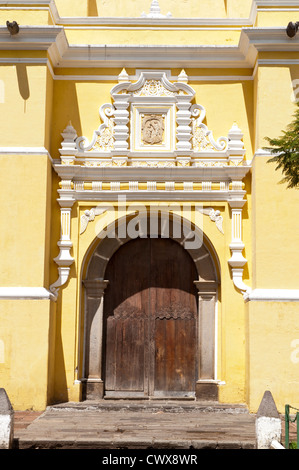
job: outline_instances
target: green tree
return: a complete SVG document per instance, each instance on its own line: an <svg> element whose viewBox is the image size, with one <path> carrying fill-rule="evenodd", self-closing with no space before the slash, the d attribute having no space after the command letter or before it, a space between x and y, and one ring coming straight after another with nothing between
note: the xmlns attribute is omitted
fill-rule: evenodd
<svg viewBox="0 0 299 470"><path fill-rule="evenodd" d="M284 177L279 183L287 183L287 188L299 188L299 102L297 102L293 121L288 125L285 131L282 131L282 136L278 138L274 138L266 137L265 140L271 145L268 147L264 147L264 149L269 151L274 156L268 160L268 164L272 162L276 163L276 170L281 170Z"/></svg>

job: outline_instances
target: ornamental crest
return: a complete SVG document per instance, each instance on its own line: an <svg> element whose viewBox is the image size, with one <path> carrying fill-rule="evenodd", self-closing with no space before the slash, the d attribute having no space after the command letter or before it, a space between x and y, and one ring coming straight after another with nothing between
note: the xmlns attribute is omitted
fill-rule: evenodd
<svg viewBox="0 0 299 470"><path fill-rule="evenodd" d="M169 90L164 86L163 85L160 80L146 80L144 84L140 89L135 92L134 91L134 96L174 96L174 92Z"/></svg>
<svg viewBox="0 0 299 470"><path fill-rule="evenodd" d="M70 124L61 135L65 137L60 150L62 164L67 165L82 162L84 166L131 166L140 167L157 166L161 167L184 166L217 166L222 167L232 164L238 165L242 163L245 152L242 140L243 134L234 124L227 137L214 138L212 132L204 122L206 114L205 108L199 104L192 104L195 97L195 91L188 83L188 77L183 70L179 75L176 81L170 82L166 71L140 71L138 81L132 82L124 68L118 77L118 83L111 90L111 103L103 104L100 108L101 125L94 132L90 141L84 136L77 137L75 130Z"/></svg>

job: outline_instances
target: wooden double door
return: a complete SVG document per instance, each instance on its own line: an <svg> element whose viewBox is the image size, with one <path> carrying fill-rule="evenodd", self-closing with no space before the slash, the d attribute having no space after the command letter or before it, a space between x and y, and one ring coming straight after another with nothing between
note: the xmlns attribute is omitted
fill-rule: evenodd
<svg viewBox="0 0 299 470"><path fill-rule="evenodd" d="M194 282L197 276L194 263L187 251L174 240L166 238L138 238L123 245L113 256L108 264L105 277L109 281L104 300L104 353L103 357L104 385L105 396L120 397L177 397L194 396L197 377L197 294Z"/></svg>

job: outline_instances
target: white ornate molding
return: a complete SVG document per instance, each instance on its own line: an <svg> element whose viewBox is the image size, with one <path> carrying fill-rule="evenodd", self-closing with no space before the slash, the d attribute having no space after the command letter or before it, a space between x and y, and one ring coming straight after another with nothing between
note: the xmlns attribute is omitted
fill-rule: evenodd
<svg viewBox="0 0 299 470"><path fill-rule="evenodd" d="M247 263L247 259L243 255L243 251L245 246L242 240L242 209L246 202L247 201L240 199L228 201L231 208L232 218L232 230L230 248L232 255L228 262L231 268L233 282L236 288L243 294L244 298L251 292L251 288L245 284L243 280L243 276L244 268Z"/></svg>
<svg viewBox="0 0 299 470"><path fill-rule="evenodd" d="M299 40L295 38L290 39L286 36L285 27L254 27L243 19L236 19L163 18L163 25L160 18L68 18L56 21L56 24L43 26L22 26L17 37L7 34L7 26L0 26L0 48L8 51L25 50L46 50L49 55L50 61L44 58L33 58L27 57L25 61L35 61L47 64L53 75L54 68L73 67L81 68L90 67L116 67L149 68L159 67L176 68L178 63L185 68L209 68L213 67L222 68L254 68L257 62L257 56L260 51L299 51ZM234 24L242 28L239 43L233 46L219 45L170 45L166 47L162 45L131 45L123 44L119 45L107 44L95 45L69 44L65 33L64 26L69 25L79 25L105 27L105 29L113 28L115 24L126 27L139 25L147 30L150 24L155 25L157 29L168 24L168 27L180 30L182 26L187 29L193 26L202 28L211 27L217 30L225 25L230 27ZM13 53L10 57L1 58L2 63L16 62Z"/></svg>
<svg viewBox="0 0 299 470"><path fill-rule="evenodd" d="M299 302L299 289L260 289L258 288L248 292L244 295L244 299L246 302L251 301L258 301L279 302Z"/></svg>
<svg viewBox="0 0 299 470"><path fill-rule="evenodd" d="M104 212L108 210L108 207L104 207L98 206L89 210L85 210L81 217L80 222L81 220L80 231L80 235L85 232L89 222L94 221L96 216L103 214Z"/></svg>
<svg viewBox="0 0 299 470"><path fill-rule="evenodd" d="M91 142L88 142L87 138L83 136L76 139L76 147L78 151L88 151L93 150L101 152L105 152L113 150L114 146L115 137L114 136L114 123L111 117L115 114L115 109L112 104L108 104L101 105L99 112L101 118L103 122L99 127L94 133Z"/></svg>
<svg viewBox="0 0 299 470"><path fill-rule="evenodd" d="M161 12L158 0L152 0L150 8L150 11L147 15L144 11L141 15L142 18L155 18L153 19L160 18L171 18L172 16L173 15L169 12L165 15L161 14Z"/></svg>
<svg viewBox="0 0 299 470"><path fill-rule="evenodd" d="M0 299L24 300L49 300L56 301L56 296L50 291L43 287L16 287L11 286L7 287L0 287Z"/></svg>
<svg viewBox="0 0 299 470"><path fill-rule="evenodd" d="M62 193L58 201L60 205L60 218L61 230L60 239L58 242L59 252L58 256L54 260L58 267L58 279L50 286L50 290L57 298L60 288L68 281L70 270L74 260L70 252L73 245L71 239L71 212L75 199L71 196L63 194L64 190L68 191L71 187L71 182L69 180L62 182Z"/></svg>
<svg viewBox="0 0 299 470"><path fill-rule="evenodd" d="M139 71L139 79L132 84L124 68L119 75L117 84L111 90L112 103L103 104L99 111L102 122L89 141L85 136L77 136L76 131L70 122L62 133L63 140L60 151L61 163L65 165L79 164L98 167L116 166L155 167L191 166L200 167L223 167L228 165L243 166L245 153L242 131L234 124L227 135L214 139L212 131L203 123L207 112L201 104L190 104L195 97L195 92L188 82L188 77L183 69L179 75L177 82L170 82L165 71Z"/></svg>
<svg viewBox="0 0 299 470"><path fill-rule="evenodd" d="M194 104L191 109L191 114L193 118L192 123L193 132L192 133L193 149L198 152L208 150L212 150L221 151L227 149L228 143L228 137L221 137L217 139L217 141L214 140L212 131L203 123L206 115L206 110L202 105L198 104Z"/></svg>
<svg viewBox="0 0 299 470"><path fill-rule="evenodd" d="M220 211L210 207L208 208L197 208L198 211L205 215L209 216L210 220L214 222L215 222L217 229L223 234L224 234L223 227L223 218Z"/></svg>

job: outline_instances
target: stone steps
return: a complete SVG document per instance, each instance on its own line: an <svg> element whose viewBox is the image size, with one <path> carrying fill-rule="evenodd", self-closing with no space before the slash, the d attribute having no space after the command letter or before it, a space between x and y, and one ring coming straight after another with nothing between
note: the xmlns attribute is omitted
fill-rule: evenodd
<svg viewBox="0 0 299 470"><path fill-rule="evenodd" d="M226 404L173 401L162 402L152 401L119 401L103 400L98 402L65 403L51 406L25 429L20 429L15 435L15 448L24 449L164 449L255 449L255 415L250 414L246 406Z"/></svg>

